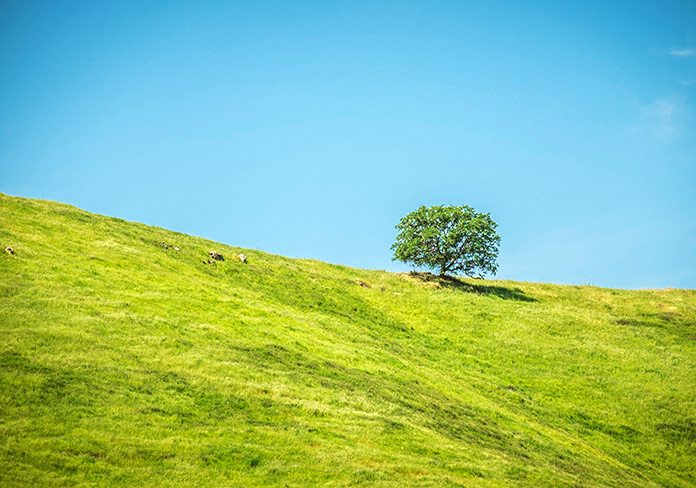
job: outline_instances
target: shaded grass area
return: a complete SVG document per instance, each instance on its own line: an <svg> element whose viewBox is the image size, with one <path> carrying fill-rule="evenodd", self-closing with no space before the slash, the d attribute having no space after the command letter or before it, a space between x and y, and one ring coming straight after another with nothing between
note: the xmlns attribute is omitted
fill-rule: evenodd
<svg viewBox="0 0 696 488"><path fill-rule="evenodd" d="M92 214L64 205L0 195L0 244L16 250L0 258L0 485L65 484L247 486L314 486L318 485L413 486L690 486L694 485L696 406L694 372L696 292L690 290L636 291L435 277L424 273L399 274L362 270L244 250L165 230ZM227 260L209 262L210 249L223 253ZM241 251L249 258L245 264L234 258Z"/></svg>
<svg viewBox="0 0 696 488"><path fill-rule="evenodd" d="M414 272L409 272L409 276L425 283L430 283L434 284L438 287L447 287L464 292L497 297L509 300L514 300L530 302L537 301L533 298L528 296L518 287L508 287L492 285L474 282L483 280L466 280L456 277L445 275L438 276L428 272Z"/></svg>

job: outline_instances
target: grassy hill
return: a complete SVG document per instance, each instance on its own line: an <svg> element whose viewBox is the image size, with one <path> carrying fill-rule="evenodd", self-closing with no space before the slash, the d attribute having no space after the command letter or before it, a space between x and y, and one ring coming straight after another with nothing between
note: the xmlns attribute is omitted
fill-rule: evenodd
<svg viewBox="0 0 696 488"><path fill-rule="evenodd" d="M538 486L695 486L696 479L696 290L633 291L499 281L442 281L430 276L368 271L244 250L154 227L91 214L67 205L0 195L0 245L15 248L14 256L0 250L0 486L79 484L196 486L492 486L516 484ZM208 262L209 250L221 252L227 260ZM235 258L241 251L249 257L246 264Z"/></svg>

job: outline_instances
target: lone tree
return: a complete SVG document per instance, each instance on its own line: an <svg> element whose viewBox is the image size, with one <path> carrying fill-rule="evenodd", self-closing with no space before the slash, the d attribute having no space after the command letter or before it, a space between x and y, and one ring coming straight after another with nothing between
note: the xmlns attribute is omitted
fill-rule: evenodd
<svg viewBox="0 0 696 488"><path fill-rule="evenodd" d="M396 228L399 232L395 242L391 248L394 252L393 259L437 270L441 276L451 273L462 273L468 276L476 276L481 277L488 272L494 275L498 267L496 261L500 239L496 231L497 225L491 218L489 214L479 213L469 206L422 206L401 219Z"/></svg>

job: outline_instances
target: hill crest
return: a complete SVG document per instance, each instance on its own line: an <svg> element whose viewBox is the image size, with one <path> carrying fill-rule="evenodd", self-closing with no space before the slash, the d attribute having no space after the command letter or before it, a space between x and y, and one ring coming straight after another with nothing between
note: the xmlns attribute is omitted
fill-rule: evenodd
<svg viewBox="0 0 696 488"><path fill-rule="evenodd" d="M695 290L623 290L501 281L444 280L425 274L395 274L289 258L225 245L163 229L92 214L67 205L0 195L0 243L17 251L0 256L0 399L2 484L101 482L115 484L290 485L343 484L443 486L504 484L625 486L636 485L690 486L695 483L693 442L696 431L694 367ZM209 261L211 249L231 257L243 252L249 260Z"/></svg>

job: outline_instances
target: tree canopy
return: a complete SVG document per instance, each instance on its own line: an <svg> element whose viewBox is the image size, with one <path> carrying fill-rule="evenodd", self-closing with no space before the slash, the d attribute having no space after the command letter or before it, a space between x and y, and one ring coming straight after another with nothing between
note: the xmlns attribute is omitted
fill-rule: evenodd
<svg viewBox="0 0 696 488"><path fill-rule="evenodd" d="M401 219L395 228L399 231L392 249L394 253L393 259L436 270L442 275L450 273L461 273L465 275L482 277L487 273L495 274L498 267L496 260L500 238L496 231L497 225L487 213L479 213L469 206L422 206Z"/></svg>

